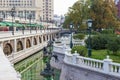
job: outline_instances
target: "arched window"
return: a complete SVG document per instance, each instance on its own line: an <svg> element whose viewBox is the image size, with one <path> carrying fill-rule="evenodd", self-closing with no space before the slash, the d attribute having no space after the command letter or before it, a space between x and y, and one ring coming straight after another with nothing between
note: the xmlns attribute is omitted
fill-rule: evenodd
<svg viewBox="0 0 120 80"><path fill-rule="evenodd" d="M39 37L39 42L42 43L41 37Z"/></svg>
<svg viewBox="0 0 120 80"><path fill-rule="evenodd" d="M43 36L43 41L45 41L45 36Z"/></svg>
<svg viewBox="0 0 120 80"><path fill-rule="evenodd" d="M34 40L33 44L36 45L37 45L37 42L35 37Z"/></svg>
<svg viewBox="0 0 120 80"><path fill-rule="evenodd" d="M18 41L17 44L17 51L19 51L23 50L23 46L21 41Z"/></svg>
<svg viewBox="0 0 120 80"><path fill-rule="evenodd" d="M27 48L31 47L31 44L29 39L27 39L26 44L26 48Z"/></svg>
<svg viewBox="0 0 120 80"><path fill-rule="evenodd" d="M10 55L12 52L13 51L12 48L11 44L7 43L4 48L3 51L5 54L6 55Z"/></svg>

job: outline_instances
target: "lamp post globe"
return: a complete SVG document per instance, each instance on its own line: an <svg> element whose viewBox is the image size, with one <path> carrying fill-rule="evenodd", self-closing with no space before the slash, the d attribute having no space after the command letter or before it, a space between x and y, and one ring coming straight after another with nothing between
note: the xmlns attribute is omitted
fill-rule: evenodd
<svg viewBox="0 0 120 80"><path fill-rule="evenodd" d="M74 47L73 46L72 38L72 34L73 24L71 22L70 27L70 35L71 33L70 40L70 48Z"/></svg>
<svg viewBox="0 0 120 80"><path fill-rule="evenodd" d="M88 36L89 34L88 39L88 56L89 58L92 54L90 53L92 53L91 44L91 35L92 23L93 22L92 19L88 19L87 21L88 29Z"/></svg>

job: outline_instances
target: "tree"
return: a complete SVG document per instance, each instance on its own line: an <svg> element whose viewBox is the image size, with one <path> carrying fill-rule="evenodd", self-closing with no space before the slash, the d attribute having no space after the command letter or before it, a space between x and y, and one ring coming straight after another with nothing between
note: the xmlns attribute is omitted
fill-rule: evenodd
<svg viewBox="0 0 120 80"><path fill-rule="evenodd" d="M105 28L117 28L119 24L119 21L117 19L117 9L113 0L92 0L92 2L90 10L90 16L93 20L94 22L93 23L94 29Z"/></svg>
<svg viewBox="0 0 120 80"><path fill-rule="evenodd" d="M80 0L78 1L75 3L74 3L72 7L69 7L69 12L68 10L67 17L65 19L64 26L67 27L71 22L73 24L75 29L81 28L85 28L85 26L80 26L84 24L82 23L86 20L87 16L86 15L88 14L87 10L88 12L88 8L87 5L88 7L88 2L84 2L84 0L82 1ZM79 26L81 27L78 27Z"/></svg>

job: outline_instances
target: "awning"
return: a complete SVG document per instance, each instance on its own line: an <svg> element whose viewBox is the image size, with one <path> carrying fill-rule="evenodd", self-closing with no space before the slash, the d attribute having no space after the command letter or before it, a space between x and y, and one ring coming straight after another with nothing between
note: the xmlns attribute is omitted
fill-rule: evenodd
<svg viewBox="0 0 120 80"><path fill-rule="evenodd" d="M45 26L38 24L37 23L37 27L43 28Z"/></svg>
<svg viewBox="0 0 120 80"><path fill-rule="evenodd" d="M4 23L8 26L12 26L12 22L2 22Z"/></svg>
<svg viewBox="0 0 120 80"><path fill-rule="evenodd" d="M23 27L24 25L20 23L14 23L13 26L18 27Z"/></svg>
<svg viewBox="0 0 120 80"><path fill-rule="evenodd" d="M26 24L27 27L36 27L36 24L32 24L28 23L30 24Z"/></svg>
<svg viewBox="0 0 120 80"><path fill-rule="evenodd" d="M5 27L7 26L4 22L0 22L0 26Z"/></svg>
<svg viewBox="0 0 120 80"><path fill-rule="evenodd" d="M13 23L15 22L11 23L13 22L2 22L7 25L5 26L10 26L19 27L23 27L23 24L17 23Z"/></svg>

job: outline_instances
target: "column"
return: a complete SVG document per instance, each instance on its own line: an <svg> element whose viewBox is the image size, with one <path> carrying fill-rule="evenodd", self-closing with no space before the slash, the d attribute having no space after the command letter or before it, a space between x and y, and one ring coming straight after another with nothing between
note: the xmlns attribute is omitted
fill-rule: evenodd
<svg viewBox="0 0 120 80"><path fill-rule="evenodd" d="M1 41L0 46L3 50L3 42L2 43Z"/></svg>
<svg viewBox="0 0 120 80"><path fill-rule="evenodd" d="M32 37L31 43L31 47L33 47L34 38Z"/></svg>
<svg viewBox="0 0 120 80"><path fill-rule="evenodd" d="M76 50L72 57L73 63L74 64L78 63L77 62L77 56L79 56L79 55Z"/></svg>
<svg viewBox="0 0 120 80"><path fill-rule="evenodd" d="M14 54L17 50L17 42L15 38L14 41Z"/></svg>
<svg viewBox="0 0 120 80"><path fill-rule="evenodd" d="M103 64L103 69L105 73L109 73L110 72L110 68L112 68L108 65L111 63L112 63L112 61L109 57L108 55L107 58L102 61L104 61Z"/></svg>
<svg viewBox="0 0 120 80"><path fill-rule="evenodd" d="M39 40L39 36L37 36L37 45L41 44L40 43Z"/></svg>
<svg viewBox="0 0 120 80"><path fill-rule="evenodd" d="M24 50L26 50L26 38L24 38Z"/></svg>

